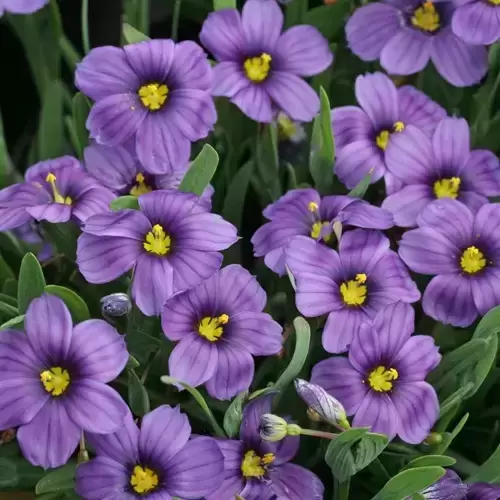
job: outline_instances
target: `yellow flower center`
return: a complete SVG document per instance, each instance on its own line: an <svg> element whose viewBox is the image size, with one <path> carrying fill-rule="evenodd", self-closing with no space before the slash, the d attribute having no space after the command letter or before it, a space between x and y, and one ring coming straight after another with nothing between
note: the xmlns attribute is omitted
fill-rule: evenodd
<svg viewBox="0 0 500 500"><path fill-rule="evenodd" d="M53 396L59 396L63 394L67 389L70 384L71 379L68 371L60 367L51 367L51 368L40 373L40 379L46 391Z"/></svg>
<svg viewBox="0 0 500 500"><path fill-rule="evenodd" d="M72 204L72 200L69 196L65 197L61 195L57 188L56 183L56 177L53 173L49 173L46 178L46 182L50 184L52 190L54 202L62 204L70 205Z"/></svg>
<svg viewBox="0 0 500 500"><path fill-rule="evenodd" d="M138 173L135 178L136 184L132 187L130 191L130 195L135 196L137 197L150 192L153 190L151 187L146 184L144 175L142 173Z"/></svg>
<svg viewBox="0 0 500 500"><path fill-rule="evenodd" d="M494 5L500 5L500 0L488 0L489 2L490 3Z"/></svg>
<svg viewBox="0 0 500 500"><path fill-rule="evenodd" d="M377 135L376 140L376 144L381 150L385 151L389 143L391 132L388 130L383 130ZM393 133L397 133L402 132L405 128L404 122L398 121L393 124Z"/></svg>
<svg viewBox="0 0 500 500"><path fill-rule="evenodd" d="M370 387L374 390L378 392L386 392L390 391L393 387L393 381L398 379L399 375L396 369L392 368L387 369L383 366L378 366L369 374L368 380Z"/></svg>
<svg viewBox="0 0 500 500"><path fill-rule="evenodd" d="M327 227L331 225L331 222L325 221L318 221L313 223L312 228L310 234L311 237L315 239L319 239L321 234L321 231L323 227ZM330 241L332 236L331 234L327 234L323 236L323 240L326 242Z"/></svg>
<svg viewBox="0 0 500 500"><path fill-rule="evenodd" d="M412 25L424 31L429 32L433 32L437 31L440 27L440 17L432 1L427 1L420 6L420 7L416 9L413 16L411 20Z"/></svg>
<svg viewBox="0 0 500 500"><path fill-rule="evenodd" d="M152 111L159 110L163 106L167 99L169 90L165 84L152 83L141 86L138 92L141 101L145 107Z"/></svg>
<svg viewBox="0 0 500 500"><path fill-rule="evenodd" d="M136 465L133 470L133 472L130 479L130 483L134 491L140 494L147 493L155 489L159 485L159 480L157 474L153 470Z"/></svg>
<svg viewBox="0 0 500 500"><path fill-rule="evenodd" d="M223 314L218 317L204 317L200 322L198 326L198 333L203 337L212 342L219 340L223 333L223 325L227 324L229 320L229 316L227 314Z"/></svg>
<svg viewBox="0 0 500 500"><path fill-rule="evenodd" d="M244 63L244 68L246 75L248 79L254 82L261 82L265 80L268 76L270 69L270 65L272 58L268 53L263 53L259 56L246 59Z"/></svg>
<svg viewBox="0 0 500 500"><path fill-rule="evenodd" d="M357 274L354 280L350 280L341 284L340 289L341 294L345 304L353 306L357 306L361 305L365 302L367 294L367 287L363 284L366 282L367 278L366 274Z"/></svg>
<svg viewBox="0 0 500 500"><path fill-rule="evenodd" d="M166 234L162 226L158 224L153 226L151 231L147 233L145 240L143 244L145 250L151 253L162 256L166 255L170 251L171 245L171 240L170 235Z"/></svg>
<svg viewBox="0 0 500 500"><path fill-rule="evenodd" d="M275 459L275 455L271 453L267 453L262 457L256 455L255 451L251 450L245 453L245 455L241 465L241 469L243 476L249 478L253 477L260 478L264 476L266 471L267 466L271 464Z"/></svg>
<svg viewBox="0 0 500 500"><path fill-rule="evenodd" d="M459 177L454 177L437 180L434 184L434 193L437 198L450 198L455 199L458 197L460 185L461 181Z"/></svg>
<svg viewBox="0 0 500 500"><path fill-rule="evenodd" d="M486 267L487 263L486 259L484 255L478 248L474 246L469 246L463 253L461 257L460 262L461 269L465 272L470 274L474 274L480 271Z"/></svg>

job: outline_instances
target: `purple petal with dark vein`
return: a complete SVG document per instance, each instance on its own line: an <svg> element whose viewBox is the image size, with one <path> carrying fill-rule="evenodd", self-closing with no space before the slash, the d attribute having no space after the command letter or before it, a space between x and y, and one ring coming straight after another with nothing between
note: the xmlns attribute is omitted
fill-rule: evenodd
<svg viewBox="0 0 500 500"><path fill-rule="evenodd" d="M195 42L188 40L175 44L175 56L166 82L173 88L178 89L195 89L204 91L210 93L212 89L212 70L207 58L205 51Z"/></svg>
<svg viewBox="0 0 500 500"><path fill-rule="evenodd" d="M205 213L198 205L199 197L190 193L186 193L171 189L152 192L139 197L139 203L140 209L152 225L158 223L168 228L173 223L183 219L188 215L192 213Z"/></svg>
<svg viewBox="0 0 500 500"><path fill-rule="evenodd" d="M271 99L266 89L255 84L250 84L236 93L231 100L245 114L250 118L260 123L268 123L272 121L273 117L273 110L271 106Z"/></svg>
<svg viewBox="0 0 500 500"><path fill-rule="evenodd" d="M184 292L175 295L164 303L162 311L162 328L164 333L169 340L176 341L180 340L194 331L194 326L199 319L199 315L203 313L197 311L192 305L188 294L191 292Z"/></svg>
<svg viewBox="0 0 500 500"><path fill-rule="evenodd" d="M50 202L45 204L26 207L26 212L32 217L38 221L46 220L52 223L62 223L70 220L72 213L72 207L66 204Z"/></svg>
<svg viewBox="0 0 500 500"><path fill-rule="evenodd" d="M251 399L244 408L241 426L240 427L240 440L244 442L245 447L251 448L258 448L262 442L259 431L260 425L260 419L263 414L271 412L272 402L275 395L276 394L272 393Z"/></svg>
<svg viewBox="0 0 500 500"><path fill-rule="evenodd" d="M206 500L234 500L234 499L239 492L240 494L244 487L243 479L241 474L234 474L228 475L226 472L226 476L218 490L217 490L211 494L206 496Z"/></svg>
<svg viewBox="0 0 500 500"><path fill-rule="evenodd" d="M239 92L252 84L245 75L243 71L243 65L239 62L225 61L216 65L213 69L213 78L214 78L212 95L217 96L222 96L232 98Z"/></svg>
<svg viewBox="0 0 500 500"><path fill-rule="evenodd" d="M244 5L241 16L243 31L246 42L246 50L250 53L255 53L264 52L273 53L277 42L281 33L284 17L281 9L277 2L273 2L257 0L248 0Z"/></svg>
<svg viewBox="0 0 500 500"><path fill-rule="evenodd" d="M438 481L421 492L421 495L427 500L464 500L467 496L467 485L463 484L459 476L452 470L448 469L444 475Z"/></svg>
<svg viewBox="0 0 500 500"><path fill-rule="evenodd" d="M339 286L332 278L319 274L302 272L295 275L296 287L296 304L299 311L307 317L316 317L343 308L344 304L340 297Z"/></svg>
<svg viewBox="0 0 500 500"><path fill-rule="evenodd" d="M452 117L447 117L438 124L432 138L434 156L440 169L448 169L451 167L459 172L464 168L470 151L470 137L469 128L466 120L462 118Z"/></svg>
<svg viewBox="0 0 500 500"><path fill-rule="evenodd" d="M390 396L385 393L380 393L373 391L368 391L363 401L357 411L352 423L353 427L370 427L370 432L385 434L391 439L395 437L400 427L400 417L392 401Z"/></svg>
<svg viewBox="0 0 500 500"><path fill-rule="evenodd" d="M486 204L481 207L476 216L473 227L472 234L477 238L479 234L480 240L484 241L495 259L497 261L500 257L500 204Z"/></svg>
<svg viewBox="0 0 500 500"><path fill-rule="evenodd" d="M453 14L451 23L452 29L455 35L467 43L473 45L489 45L495 43L500 37L500 21L494 4L478 1L459 6Z"/></svg>
<svg viewBox="0 0 500 500"><path fill-rule="evenodd" d="M309 203L313 202L320 206L323 202L318 192L311 188L303 188L299 189L293 189L287 192L276 201L268 206L263 210L263 216L272 221L274 218L287 219L295 219L299 218L308 224L312 219L309 209Z"/></svg>
<svg viewBox="0 0 500 500"><path fill-rule="evenodd" d="M32 220L31 215L25 210L26 208L49 202L50 198L48 194L45 190L30 183L23 183L6 187L0 191L0 231L6 231L20 226Z"/></svg>
<svg viewBox="0 0 500 500"><path fill-rule="evenodd" d="M323 500L324 486L320 479L312 472L295 464L287 463L270 471L269 476L271 480L271 489L281 498L285 498L289 500L302 500L307 498L309 500Z"/></svg>
<svg viewBox="0 0 500 500"><path fill-rule="evenodd" d="M352 366L361 373L368 374L373 367L380 365L386 354L394 354L390 351L386 353L382 351L379 339L379 334L373 324L363 323L354 336L353 341L349 349L348 358ZM380 314L384 314L383 310Z"/></svg>
<svg viewBox="0 0 500 500"><path fill-rule="evenodd" d="M59 176L64 172L69 179L75 171L83 172L82 166L80 161L73 157L68 155L65 155L60 157L41 161L29 167L25 173L25 180L28 182L46 182L45 179L48 173L52 172ZM59 184L59 178L57 183Z"/></svg>
<svg viewBox="0 0 500 500"><path fill-rule="evenodd" d="M358 331L362 323L371 322L367 313L361 308L345 306L339 297L338 302L343 307L332 311L328 316L322 335L322 343L323 347L327 352L334 353L339 353L344 352L349 349L354 337Z"/></svg>
<svg viewBox="0 0 500 500"><path fill-rule="evenodd" d="M97 188L88 190L79 197L72 206L72 216L82 223L85 223L88 218L97 214L109 211L110 202L117 196L114 193L106 188Z"/></svg>
<svg viewBox="0 0 500 500"><path fill-rule="evenodd" d="M363 110L356 106L343 106L331 110L331 117L333 133L335 140L336 148L340 149L355 141L368 139L371 140L375 131L372 122Z"/></svg>
<svg viewBox="0 0 500 500"><path fill-rule="evenodd" d="M251 241L254 246L254 256L259 257L265 255L271 251L276 249L285 248L292 238L296 236L309 236L312 224L307 226L304 220L283 219L278 218L261 226L254 234Z"/></svg>
<svg viewBox="0 0 500 500"><path fill-rule="evenodd" d="M475 279L471 281L473 299L480 315L485 315L489 310L498 305L500 305L500 269L493 267L488 267Z"/></svg>
<svg viewBox="0 0 500 500"><path fill-rule="evenodd" d="M418 218L421 213L435 198L431 187L425 184L415 184L405 186L399 191L387 196L382 203L382 207L393 214L395 224L400 227L416 227Z"/></svg>
<svg viewBox="0 0 500 500"><path fill-rule="evenodd" d="M405 184L390 172L386 171L384 175L384 180L385 184L386 194L388 196L397 192L401 190L405 185Z"/></svg>
<svg viewBox="0 0 500 500"><path fill-rule="evenodd" d="M246 500L272 500L276 499L276 495L274 493L270 488L270 483L262 481L258 479L248 478L245 485L244 489L240 492L240 496Z"/></svg>
<svg viewBox="0 0 500 500"><path fill-rule="evenodd" d="M483 195L490 196L498 196L500 193L500 168L499 161L495 154L487 150L472 150L469 154L463 169L459 175L469 190L471 190Z"/></svg>
<svg viewBox="0 0 500 500"><path fill-rule="evenodd" d="M392 362L399 374L399 381L406 383L423 381L427 376L439 363L441 359L438 346L436 346L432 337L421 335L416 335L406 340L406 341L395 357Z"/></svg>
<svg viewBox="0 0 500 500"><path fill-rule="evenodd" d="M350 272L359 272L369 274L371 269L384 255L389 249L389 240L380 231L363 229L355 229L344 234L341 239L339 249L340 259L344 268Z"/></svg>
<svg viewBox="0 0 500 500"><path fill-rule="evenodd" d="M0 336L0 372L4 373L4 378L28 378L33 377L39 381L39 375L45 366L45 360L38 355L41 353L35 353L30 343L27 335L18 330L13 330L5 329Z"/></svg>
<svg viewBox="0 0 500 500"><path fill-rule="evenodd" d="M480 483L475 483L469 486L469 490L467 496L467 500L497 500L500 496L500 485L496 484Z"/></svg>
<svg viewBox="0 0 500 500"><path fill-rule="evenodd" d="M286 273L286 256L283 248L278 248L267 253L264 257L264 261L265 265L279 276L284 276Z"/></svg>
<svg viewBox="0 0 500 500"><path fill-rule="evenodd" d="M127 60L132 69L142 82L156 81L163 83L168 75L174 56L174 42L169 39L155 39L137 43L125 45L123 49Z"/></svg>
<svg viewBox="0 0 500 500"><path fill-rule="evenodd" d="M148 219L138 210L125 209L117 212L102 213L95 215L87 220L83 227L83 232L94 235L110 237L127 238L143 242L147 233L150 231L152 226Z"/></svg>
<svg viewBox="0 0 500 500"><path fill-rule="evenodd" d="M361 200L359 202L355 202L344 208L343 213L345 214L343 222L346 225L350 225L356 227L370 229L388 229L394 226L393 216L391 212L382 208L371 205Z"/></svg>
<svg viewBox="0 0 500 500"><path fill-rule="evenodd" d="M468 191L462 190L457 199L466 205L474 214L478 212L481 207L489 202L488 198L486 196L478 194L472 191Z"/></svg>

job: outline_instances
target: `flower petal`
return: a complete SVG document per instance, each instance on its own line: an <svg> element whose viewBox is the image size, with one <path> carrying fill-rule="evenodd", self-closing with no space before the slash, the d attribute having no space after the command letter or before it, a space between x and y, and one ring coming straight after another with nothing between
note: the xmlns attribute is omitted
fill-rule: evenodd
<svg viewBox="0 0 500 500"><path fill-rule="evenodd" d="M49 198L48 193L44 190L30 183L23 183L6 187L0 191L0 231L6 231L20 226L32 220L31 216L26 210L27 207L31 207L48 202Z"/></svg>
<svg viewBox="0 0 500 500"><path fill-rule="evenodd" d="M370 427L370 432L385 434L391 439L395 437L400 427L400 417L389 395L385 393L378 393L374 391L369 391L362 402L357 411L353 421L353 427Z"/></svg>
<svg viewBox="0 0 500 500"><path fill-rule="evenodd" d="M52 223L63 223L70 220L72 212L72 207L68 205L64 204L49 202L51 203L46 203L29 207L26 207L26 212L37 221L41 221L45 220Z"/></svg>
<svg viewBox="0 0 500 500"><path fill-rule="evenodd" d="M484 2L478 1L468 3L457 8L452 17L452 29L455 35L467 43L473 45L489 45L497 41L500 37L500 22L495 5Z"/></svg>
<svg viewBox="0 0 500 500"><path fill-rule="evenodd" d="M469 155L470 149L470 136L469 129L466 119L454 117L450 117L442 120L437 126L432 138L432 142L434 154L437 164L440 169L444 169L455 168L459 170L464 166Z"/></svg>
<svg viewBox="0 0 500 500"><path fill-rule="evenodd" d="M482 206L476 215L472 232L472 235L479 236L480 240L485 242L496 260L500 257L500 204L487 204Z"/></svg>
<svg viewBox="0 0 500 500"><path fill-rule="evenodd" d="M175 56L168 77L168 82L174 89L196 89L211 93L212 87L212 71L205 52L197 43L189 40L175 44Z"/></svg>
<svg viewBox="0 0 500 500"><path fill-rule="evenodd" d="M471 281L472 289L472 293L474 298L474 302L478 310L480 315L485 315L489 310L498 305L500 305L500 269L491 267L493 268L488 268L479 276L475 280Z"/></svg>
<svg viewBox="0 0 500 500"><path fill-rule="evenodd" d="M341 218L343 224L361 228L372 229L388 229L394 226L393 216L389 211L359 200L344 208Z"/></svg>
<svg viewBox="0 0 500 500"><path fill-rule="evenodd" d="M252 85L244 74L241 63L230 61L225 61L216 65L213 69L213 76L214 80L213 85L213 96L222 96L232 98L242 90Z"/></svg>
<svg viewBox="0 0 500 500"><path fill-rule="evenodd" d="M425 382L414 382L407 384L397 384L392 394L392 401L396 410L399 415L399 426L397 432L401 439L406 442L412 444L416 444L420 443L427 437L439 414L439 402L434 388L429 384Z"/></svg>
<svg viewBox="0 0 500 500"><path fill-rule="evenodd" d="M371 121L365 112L361 109L355 106L343 106L331 110L331 114L333 133L336 147L339 149L353 142L366 139L371 140L375 132Z"/></svg>
<svg viewBox="0 0 500 500"><path fill-rule="evenodd" d="M404 383L411 382L419 382L424 380L430 371L434 369L439 363L441 359L439 352L439 347L435 345L433 337L421 335L415 335L408 339L403 339L404 346L398 351L393 351L397 355L392 362L399 374L399 380Z"/></svg>
<svg viewBox="0 0 500 500"><path fill-rule="evenodd" d="M123 238L128 238L139 241L142 243L145 239L146 234L150 231L152 226L148 219L138 210L125 209L118 212L111 212L94 215L86 221L83 229L84 233L100 236Z"/></svg>
<svg viewBox="0 0 500 500"><path fill-rule="evenodd" d="M254 398L248 402L243 411L242 422L240 428L240 440L243 441L244 445L252 449L258 449L262 442L259 430L261 416L266 413L270 413L275 394L269 392L268 394Z"/></svg>
<svg viewBox="0 0 500 500"><path fill-rule="evenodd" d="M246 48L249 53L272 52L280 36L284 17L280 7L278 3L258 0L249 0L244 4L241 15L243 31L246 41Z"/></svg>
<svg viewBox="0 0 500 500"><path fill-rule="evenodd" d="M220 267L222 263L223 257L220 252L212 252L190 249L183 249L183 251L175 254L170 260L171 264L175 271L174 276L174 282L175 292L182 291L197 286L205 280L211 277Z"/></svg>
<svg viewBox="0 0 500 500"><path fill-rule="evenodd" d="M500 167L498 158L491 151L485 150L472 150L469 154L460 176L468 189L487 196L498 196L500 193Z"/></svg>
<svg viewBox="0 0 500 500"><path fill-rule="evenodd" d="M27 424L21 426L17 432L17 439L24 457L33 465L49 468L59 467L67 463L77 446L81 435L81 430L70 418L63 404L55 399L50 399L33 419Z"/></svg>
<svg viewBox="0 0 500 500"><path fill-rule="evenodd" d="M240 110L250 118L261 123L268 123L272 121L273 117L273 111L271 105L271 99L266 89L261 86L253 84L250 84L240 90L232 97L231 101L240 108Z"/></svg>
<svg viewBox="0 0 500 500"><path fill-rule="evenodd" d="M80 223L84 223L92 216L109 210L110 202L117 196L110 190L103 187L93 189L89 189L79 196L74 203L72 207L72 217L79 221Z"/></svg>
<svg viewBox="0 0 500 500"><path fill-rule="evenodd" d="M342 236L339 246L340 259L344 268L350 273L355 272L369 273L371 269L384 255L389 249L389 241L381 231L361 229L355 229L348 232Z"/></svg>
<svg viewBox="0 0 500 500"><path fill-rule="evenodd" d="M332 311L328 316L322 335L322 343L323 347L327 352L336 353L346 352L349 348L360 327L364 323L371 322L369 317L364 309L358 308L352 308L346 305L338 298L338 302L342 307Z"/></svg>
<svg viewBox="0 0 500 500"><path fill-rule="evenodd" d="M473 299L471 279L467 277L457 274L440 274L432 279L427 286L422 299L422 307L427 315L445 324L449 324L460 327L466 327L473 323L477 317L478 312Z"/></svg>
<svg viewBox="0 0 500 500"><path fill-rule="evenodd" d="M269 476L271 480L271 489L280 497L290 500L302 500L307 498L309 500L322 500L324 497L324 486L320 479L312 472L300 466L290 463L286 463L270 472Z"/></svg>
<svg viewBox="0 0 500 500"><path fill-rule="evenodd" d="M340 298L339 287L330 277L319 274L309 273L300 273L295 276L296 286L296 304L299 311L307 317L316 317L334 311L341 309L344 305Z"/></svg>
<svg viewBox="0 0 500 500"><path fill-rule="evenodd" d="M123 49L130 67L142 82L149 82L154 81L163 83L167 76L171 67L174 56L174 49L175 45L173 41L169 39L155 39L126 45Z"/></svg>
<svg viewBox="0 0 500 500"><path fill-rule="evenodd" d="M392 352L387 353L383 352L380 344L379 333L372 324L363 323L355 334L349 350L348 358L351 364L358 372L368 374L373 367L378 366L383 358L387 354L392 354Z"/></svg>

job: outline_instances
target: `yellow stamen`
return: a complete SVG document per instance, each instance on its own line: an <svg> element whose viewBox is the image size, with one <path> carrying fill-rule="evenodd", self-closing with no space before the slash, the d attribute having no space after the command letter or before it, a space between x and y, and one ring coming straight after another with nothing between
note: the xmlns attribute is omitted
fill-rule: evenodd
<svg viewBox="0 0 500 500"><path fill-rule="evenodd" d="M372 389L378 392L387 392L393 389L393 381L398 379L399 375L396 369L392 368L386 369L386 366L379 366L370 373L368 379L368 383Z"/></svg>
<svg viewBox="0 0 500 500"><path fill-rule="evenodd" d="M323 227L327 227L332 225L332 223L327 221L318 221L313 223L312 228L310 234L311 237L315 239L319 239L322 231ZM327 242L331 240L332 234L330 233L331 234L325 234L322 239L326 242Z"/></svg>
<svg viewBox="0 0 500 500"><path fill-rule="evenodd" d="M461 180L459 177L454 177L450 178L446 178L438 180L434 183L434 187L433 187L436 198L450 198L455 199L458 197Z"/></svg>
<svg viewBox="0 0 500 500"><path fill-rule="evenodd" d="M138 173L135 178L137 184L136 184L132 187L130 191L130 195L135 196L137 197L150 192L153 190L151 187L146 184L144 175L142 173Z"/></svg>
<svg viewBox="0 0 500 500"><path fill-rule="evenodd" d="M169 90L165 84L154 83L150 83L140 87L138 94L143 105L147 108L152 111L159 110L163 106L167 99Z"/></svg>
<svg viewBox="0 0 500 500"><path fill-rule="evenodd" d="M258 456L253 450L249 450L251 451L246 452L241 465L241 469L243 476L249 478L250 477L260 478L264 476L266 471L267 466L272 463L275 459L275 455L271 453L267 453L262 457Z"/></svg>
<svg viewBox="0 0 500 500"><path fill-rule="evenodd" d="M61 195L57 188L56 183L56 177L53 173L49 173L46 178L46 182L49 183L52 189L53 195L53 199L55 203L70 205L72 204L72 200L69 196L65 197Z"/></svg>
<svg viewBox="0 0 500 500"><path fill-rule="evenodd" d="M314 213L318 211L319 207L317 203L312 201L308 203L308 209L309 211Z"/></svg>
<svg viewBox="0 0 500 500"><path fill-rule="evenodd" d="M158 224L153 226L151 231L147 233L145 240L143 244L145 250L151 253L162 256L167 254L170 250L171 246L171 240L170 235L166 234L162 226Z"/></svg>
<svg viewBox="0 0 500 500"><path fill-rule="evenodd" d="M391 132L388 130L383 130L376 136L376 144L381 150L385 151L389 143ZM396 121L393 126L392 133L397 133L402 132L405 128L405 124L401 121Z"/></svg>
<svg viewBox="0 0 500 500"><path fill-rule="evenodd" d="M363 284L366 282L367 278L366 274L357 274L354 280L350 280L341 284L340 289L341 294L345 304L353 306L360 306L365 302L367 294L367 287Z"/></svg>
<svg viewBox="0 0 500 500"><path fill-rule="evenodd" d="M56 366L44 371L40 373L40 379L46 391L50 393L53 396L59 396L63 394L67 389L70 384L71 379L68 371L60 367Z"/></svg>
<svg viewBox="0 0 500 500"><path fill-rule="evenodd" d="M132 488L135 492L140 494L147 493L155 489L159 485L159 480L157 474L151 469L136 465L131 476L130 481Z"/></svg>
<svg viewBox="0 0 500 500"><path fill-rule="evenodd" d="M424 31L429 32L433 32L437 31L440 27L440 16L436 9L432 1L427 1L415 10L414 14L411 19L412 25Z"/></svg>
<svg viewBox="0 0 500 500"><path fill-rule="evenodd" d="M404 123L401 121L396 121L394 125L394 132L400 132L404 131L405 127Z"/></svg>
<svg viewBox="0 0 500 500"><path fill-rule="evenodd" d="M486 259L484 255L478 248L474 246L469 246L463 253L461 257L460 262L461 269L465 272L469 274L474 274L480 271L486 267L487 263Z"/></svg>
<svg viewBox="0 0 500 500"><path fill-rule="evenodd" d="M227 314L223 314L218 317L209 317L209 316L202 318L198 326L198 333L203 337L212 342L219 340L223 333L223 325L227 324L229 320L229 316Z"/></svg>
<svg viewBox="0 0 500 500"><path fill-rule="evenodd" d="M270 65L272 58L269 54L263 53L259 56L246 59L244 63L244 69L247 77L250 80L257 83L264 81L268 77L270 70Z"/></svg>

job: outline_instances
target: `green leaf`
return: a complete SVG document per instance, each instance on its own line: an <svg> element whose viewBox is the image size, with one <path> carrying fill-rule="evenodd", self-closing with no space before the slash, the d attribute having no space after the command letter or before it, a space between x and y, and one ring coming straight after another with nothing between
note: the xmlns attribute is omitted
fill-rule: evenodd
<svg viewBox="0 0 500 500"><path fill-rule="evenodd" d="M32 490L36 484L45 473L41 467L36 467L32 465L20 456L11 456L7 457L0 457L0 492L13 491L23 491Z"/></svg>
<svg viewBox="0 0 500 500"><path fill-rule="evenodd" d="M128 44L132 44L141 42L151 40L149 37L127 23L123 23L122 29L123 35Z"/></svg>
<svg viewBox="0 0 500 500"><path fill-rule="evenodd" d="M68 308L75 324L85 321L91 318L89 310L85 302L77 293L70 289L56 285L47 285L45 288L45 292L58 297L62 299Z"/></svg>
<svg viewBox="0 0 500 500"><path fill-rule="evenodd" d="M434 466L448 467L453 465L457 462L454 458L446 456L440 455L425 455L417 458L409 462L405 467L405 469L417 468L421 467Z"/></svg>
<svg viewBox="0 0 500 500"><path fill-rule="evenodd" d="M440 405L440 418L447 414L450 410L456 406L458 406L461 402L469 397L471 392L474 388L474 382L468 382L468 383L460 387L452 394L443 401Z"/></svg>
<svg viewBox="0 0 500 500"><path fill-rule="evenodd" d="M350 3L343 0L341 0L333 5L323 5L309 10L304 16L303 23L307 25L311 25L317 28L327 39L331 39L339 33L341 33L350 9Z"/></svg>
<svg viewBox="0 0 500 500"><path fill-rule="evenodd" d="M40 494L64 491L74 489L75 482L76 462L71 462L52 471L42 478L36 485L35 490L36 494Z"/></svg>
<svg viewBox="0 0 500 500"><path fill-rule="evenodd" d="M24 314L32 300L39 297L43 294L46 285L42 269L36 257L31 253L27 253L24 257L22 261L19 275L18 296L18 303L19 313Z"/></svg>
<svg viewBox="0 0 500 500"><path fill-rule="evenodd" d="M477 470L474 474L467 479L468 483L484 482L488 482L493 483L500 481L500 444L493 453Z"/></svg>
<svg viewBox="0 0 500 500"><path fill-rule="evenodd" d="M8 295L1 293L0 294L0 302L2 302L11 306L17 309L18 307L17 299Z"/></svg>
<svg viewBox="0 0 500 500"><path fill-rule="evenodd" d="M13 329L23 329L23 325L25 316L24 315L20 315L13 318L0 326L0 330Z"/></svg>
<svg viewBox="0 0 500 500"><path fill-rule="evenodd" d="M150 403L148 393L146 389L135 372L132 370L128 370L128 393L129 405L133 413L138 416L141 417L150 411Z"/></svg>
<svg viewBox="0 0 500 500"><path fill-rule="evenodd" d="M276 382L272 387L272 390L282 391L297 377L305 363L309 352L311 333L309 323L302 317L299 316L294 319L293 324L296 336L296 340L294 353L288 366Z"/></svg>
<svg viewBox="0 0 500 500"><path fill-rule="evenodd" d="M248 394L248 391L243 391L233 400L227 410L224 416L223 425L224 430L228 437L232 438L238 434L240 426L242 418L243 408L243 403L246 398Z"/></svg>
<svg viewBox="0 0 500 500"><path fill-rule="evenodd" d="M126 369L133 370L136 368L138 368L140 365L139 361L133 356L129 354L129 358L127 362Z"/></svg>
<svg viewBox="0 0 500 500"><path fill-rule="evenodd" d="M299 24L303 24L303 20L307 10L308 4L308 0L294 0L289 2L286 6L285 19L285 27L287 28Z"/></svg>
<svg viewBox="0 0 500 500"><path fill-rule="evenodd" d="M323 194L329 193L333 183L333 176L335 152L333 135L331 123L331 111L328 96L324 89L320 87L320 114L314 119L311 146L311 151L309 168L317 189Z"/></svg>
<svg viewBox="0 0 500 500"><path fill-rule="evenodd" d="M53 244L58 252L65 255L71 261L76 261L76 252L77 240L79 233L78 227L72 222L54 224L43 220L41 224L44 236Z"/></svg>
<svg viewBox="0 0 500 500"><path fill-rule="evenodd" d="M110 206L111 210L116 211L127 209L139 210L139 204L137 196L126 195L128 196L122 196L115 199L111 201Z"/></svg>
<svg viewBox="0 0 500 500"><path fill-rule="evenodd" d="M0 187L4 187L9 184L8 179L9 175L12 170L12 164L7 147L6 140L5 142L3 123L1 113L0 116Z"/></svg>
<svg viewBox="0 0 500 500"><path fill-rule="evenodd" d="M236 0L213 0L213 4L214 10L229 9L237 9Z"/></svg>
<svg viewBox="0 0 500 500"><path fill-rule="evenodd" d="M4 317L9 319L9 320L19 315L19 313L18 308L11 305L2 301L0 301L0 314Z"/></svg>
<svg viewBox="0 0 500 500"><path fill-rule="evenodd" d="M491 335L500 333L500 305L487 312L485 316L481 320L475 330L472 338L478 338L489 339Z"/></svg>
<svg viewBox="0 0 500 500"><path fill-rule="evenodd" d="M37 138L38 148L38 158L42 160L58 157L63 153L64 125L63 120L63 89L62 84L58 81L52 81L47 86L42 97L42 105Z"/></svg>
<svg viewBox="0 0 500 500"><path fill-rule="evenodd" d="M371 182L371 178L372 174L373 173L369 172L348 194L348 196L354 197L362 199L365 195L368 189Z"/></svg>
<svg viewBox="0 0 500 500"><path fill-rule="evenodd" d="M404 471L391 478L382 489L372 500L401 500L409 496L420 492L429 486L435 483L438 479L444 475L445 471L442 467L434 466L429 466L410 469Z"/></svg>
<svg viewBox="0 0 500 500"><path fill-rule="evenodd" d="M221 428L200 392L195 388L186 383L172 377L168 376L162 376L161 379L162 382L168 385L180 386L187 390L194 398L204 412L211 424L215 433L219 437L226 437L223 429Z"/></svg>
<svg viewBox="0 0 500 500"><path fill-rule="evenodd" d="M180 191L193 193L200 196L209 184L217 168L219 157L217 153L213 147L207 144L205 144L199 154L192 163L181 182L179 188Z"/></svg>
<svg viewBox="0 0 500 500"><path fill-rule="evenodd" d="M335 439L330 442L325 455L325 461L330 466L332 473L338 481L343 482L364 468L377 458L387 445L389 440L388 437L382 434L369 433L367 428L355 428L343 432Z"/></svg>
<svg viewBox="0 0 500 500"><path fill-rule="evenodd" d="M90 109L88 100L81 92L77 92L73 98L72 105L72 117L77 144L77 152L79 158L83 158L83 152L88 143L89 138L89 134L86 128L86 122Z"/></svg>
<svg viewBox="0 0 500 500"><path fill-rule="evenodd" d="M451 433L446 432L442 434L443 442L436 447L434 451L437 454L441 454L445 452L451 444L452 442L462 430L469 417L469 413L466 413L462 418Z"/></svg>

